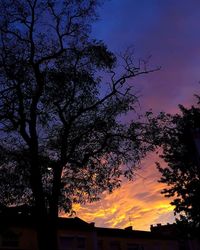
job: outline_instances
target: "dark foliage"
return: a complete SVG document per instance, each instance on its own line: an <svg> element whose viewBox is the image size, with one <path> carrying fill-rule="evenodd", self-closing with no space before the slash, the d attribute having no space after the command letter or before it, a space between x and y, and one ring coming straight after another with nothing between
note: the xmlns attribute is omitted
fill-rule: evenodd
<svg viewBox="0 0 200 250"><path fill-rule="evenodd" d="M168 187L161 192L167 197L175 197L171 204L175 206L175 214L179 215L181 220L186 220L194 225L199 227L200 223L200 154L199 150L200 140L200 110L199 106L195 107L193 106L188 109L180 105L180 114L163 116L165 120L161 138L163 149L162 157L168 165L167 167L162 167L158 162L157 164L158 168L162 175L160 182L166 183Z"/></svg>
<svg viewBox="0 0 200 250"><path fill-rule="evenodd" d="M152 147L150 130L146 132L146 124L142 121L133 121L128 125L123 124L122 119L129 111L133 112L138 101L131 84L126 82L137 76L155 70L148 70L145 62L140 62L136 65L131 53L127 52L121 59L123 63L123 70L119 71L117 59L101 41L97 41L89 38L90 24L96 17L95 10L99 2L92 0L68 0L59 1L47 0L43 1L37 0L3 0L0 4L1 15L0 20L0 120L1 140L0 179L1 191L0 202L6 205L21 204L27 204L35 206L38 223L38 237L40 244L40 249L44 250L53 246L56 250L56 243L50 242L54 238L55 233L48 230L55 228L55 222L60 208L68 212L72 209L72 202L80 202L95 201L103 191L107 190L111 191L120 186L120 177L124 175L131 178L140 161ZM50 216L52 224L47 228L45 220L46 216ZM49 241L49 246L44 245Z"/></svg>

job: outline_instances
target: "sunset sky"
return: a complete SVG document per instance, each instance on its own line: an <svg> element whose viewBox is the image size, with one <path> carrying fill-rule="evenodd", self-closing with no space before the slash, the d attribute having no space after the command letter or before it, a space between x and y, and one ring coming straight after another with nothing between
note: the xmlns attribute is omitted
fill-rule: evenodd
<svg viewBox="0 0 200 250"><path fill-rule="evenodd" d="M152 67L161 66L161 70L157 72L137 78L133 82L136 89L140 91L140 102L141 110L147 110L151 108L156 113L160 111L176 112L178 103L188 106L196 102L193 93L199 93L200 67L200 0L109 0L99 10L100 20L93 27L93 36L104 41L113 52L117 52L125 50L129 46L134 46L136 58L145 58L152 54L151 63ZM92 204L81 206L75 205L76 215L89 222L94 221L97 226L122 228L132 225L135 229L148 230L151 224L173 222L173 208L168 204L171 202L160 194L163 184L158 184L159 174L155 168L156 155L151 154L141 163L141 170L137 172L133 182L124 181L122 187L110 195L103 193L101 201Z"/></svg>

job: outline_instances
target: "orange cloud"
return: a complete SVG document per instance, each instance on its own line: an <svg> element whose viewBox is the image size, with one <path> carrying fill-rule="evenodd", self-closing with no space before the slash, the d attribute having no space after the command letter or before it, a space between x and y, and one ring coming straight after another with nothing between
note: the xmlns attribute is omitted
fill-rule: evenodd
<svg viewBox="0 0 200 250"><path fill-rule="evenodd" d="M92 204L80 205L74 205L74 209L77 216L89 222L95 221L96 226L123 228L132 225L135 229L142 230L149 230L151 224L161 223L174 222L173 208L170 204L170 200L164 197L160 193L164 186L163 184L157 182L159 175L154 163L157 156L151 155L142 162L142 166L140 170L136 172L134 181L123 181L121 189L115 190L111 195L104 193L101 200Z"/></svg>
<svg viewBox="0 0 200 250"><path fill-rule="evenodd" d="M122 50L131 44L135 43L137 52L142 57L150 54L154 55L149 65L157 65L163 68L159 71L145 76L145 78L136 78L134 82L135 90L141 93L140 102L141 108L145 110L152 108L154 113L162 111L173 113L179 112L178 105L180 103L187 106L197 102L192 95L199 92L199 88L198 84L199 78L199 47L200 35L196 30L198 29L199 5L199 1L192 1L196 3L191 5L189 1L182 1L181 9L177 0L173 5L166 3L170 1L156 1L160 3L153 6L150 0L145 2L150 4L152 8L144 8L143 1L109 1L101 12L102 22L94 29L95 35L108 44L116 51ZM137 171L135 179L133 182L124 181L121 188L112 193L111 195L103 194L101 201L91 204L82 206L78 205L74 207L78 215L87 221L95 221L97 226L116 227L122 228L131 224L137 229L149 230L150 224L172 222L174 221L173 208L170 204L170 200L163 197L160 193L164 185L157 182L159 175L154 163L156 159L155 155L144 160L141 171ZM141 20L141 16L145 16L145 19ZM133 28L129 29L131 23ZM116 22L116 16L119 17Z"/></svg>

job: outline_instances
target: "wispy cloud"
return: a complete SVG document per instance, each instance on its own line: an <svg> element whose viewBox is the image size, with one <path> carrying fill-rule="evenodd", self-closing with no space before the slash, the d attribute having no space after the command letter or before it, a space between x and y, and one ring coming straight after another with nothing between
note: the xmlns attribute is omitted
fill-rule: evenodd
<svg viewBox="0 0 200 250"><path fill-rule="evenodd" d="M134 45L137 57L143 57L152 55L151 64L163 68L159 71L134 80L133 83L141 93L140 104L143 110L152 108L154 112L165 111L175 113L178 109L177 105L180 103L188 106L195 102L193 95L195 93L199 93L200 67L200 51L199 47L200 41L199 23L200 17L200 1L196 0L182 0L181 3L177 0L167 0L163 1L157 0L112 0L106 2L100 13L101 21L95 25L93 30L94 36L105 41L109 48L115 51L121 51L130 45ZM150 224L171 222L174 220L173 213L173 207L169 204L170 200L164 197L160 194L163 184L158 183L159 175L155 167L155 154L143 161L141 170L137 172L136 179L132 182L125 181L120 189L109 195L104 194L101 201L88 205L80 206L76 206L77 215L88 221L95 221L97 225L109 227L125 227L131 224L136 228L148 230Z"/></svg>
<svg viewBox="0 0 200 250"><path fill-rule="evenodd" d="M157 182L159 175L155 167L154 161L155 159L152 155L142 163L142 169L137 173L134 181L124 181L121 188L114 191L111 195L105 194L103 195L101 200L95 203L84 205L83 206L77 205L74 208L78 216L90 222L95 221L97 226L123 228L130 225L137 229L145 230L149 230L150 224L161 223L165 223L174 221L173 211L173 207L169 204L170 200L163 198L160 192L164 185Z"/></svg>

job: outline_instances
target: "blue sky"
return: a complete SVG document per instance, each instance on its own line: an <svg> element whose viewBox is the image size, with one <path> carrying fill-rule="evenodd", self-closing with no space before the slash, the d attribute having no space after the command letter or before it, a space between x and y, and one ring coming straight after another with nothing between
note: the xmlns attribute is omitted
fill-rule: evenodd
<svg viewBox="0 0 200 250"><path fill-rule="evenodd" d="M200 16L200 2L193 0L136 0L111 0L106 2L100 9L99 13L100 19L97 23L93 25L93 35L97 38L103 40L112 51L116 52L123 51L129 46L134 46L136 57L143 58L153 55L151 61L152 66L162 66L160 72L155 73L141 79L137 79L136 85L141 91L142 96L141 101L143 106L148 108L152 107L155 111L159 111L162 106L164 110L174 112L178 104L181 103L188 105L194 101L193 94L199 90L199 84L200 76L199 72L200 62L199 50L200 38L199 26Z"/></svg>
<svg viewBox="0 0 200 250"><path fill-rule="evenodd" d="M161 66L161 70L157 72L137 78L132 82L137 90L140 90L140 105L143 111L152 108L153 112L157 112L164 111L172 113L177 112L179 103L188 106L195 103L194 94L199 94L200 69L200 0L110 0L100 7L99 12L100 20L93 25L93 36L104 41L113 52L122 52L129 46L134 46L136 58L144 58L152 54L151 63L152 67ZM173 208L169 205L170 201L159 193L164 186L156 182L159 178L159 174L155 168L154 162L157 160L155 154L143 160L141 169L137 174L134 182L125 182L121 189L117 190L111 195L103 194L101 201L93 204L81 207L77 207L77 215L88 221L95 221L98 226L115 227L124 227L130 225L130 217L133 224L134 228L148 230L151 224L173 222Z"/></svg>

